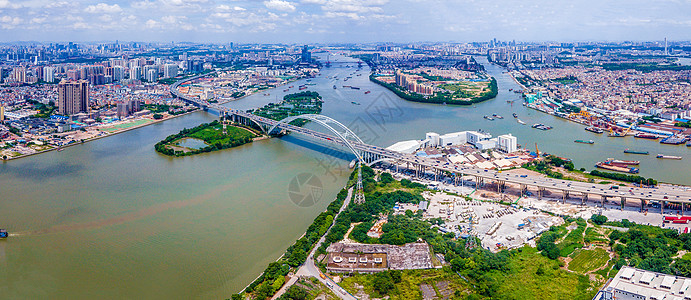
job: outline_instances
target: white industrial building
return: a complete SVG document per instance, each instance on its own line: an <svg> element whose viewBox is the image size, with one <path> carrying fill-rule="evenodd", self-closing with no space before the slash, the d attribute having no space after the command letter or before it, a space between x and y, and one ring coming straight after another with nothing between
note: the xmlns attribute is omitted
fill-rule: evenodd
<svg viewBox="0 0 691 300"><path fill-rule="evenodd" d="M502 135L498 136L497 140L498 146L497 144L498 149L507 153L512 153L517 151L517 139L516 137L511 135L512 134L505 134L507 135Z"/></svg>
<svg viewBox="0 0 691 300"><path fill-rule="evenodd" d="M498 138L492 138L492 135L487 133L474 131L462 131L442 135L432 132L427 132L424 140L414 140L402 141L388 147L387 149L398 152L411 154L421 148L436 147L445 147L457 145L462 145L467 143L471 144L480 150L493 149L501 145ZM507 141L506 144L509 153L516 151L517 143L517 139L510 135L503 135Z"/></svg>
<svg viewBox="0 0 691 300"><path fill-rule="evenodd" d="M664 300L691 300L691 278L688 278L655 272L624 266L619 271L614 278L609 280L593 299L598 300L631 299L640 299L645 300L649 299Z"/></svg>

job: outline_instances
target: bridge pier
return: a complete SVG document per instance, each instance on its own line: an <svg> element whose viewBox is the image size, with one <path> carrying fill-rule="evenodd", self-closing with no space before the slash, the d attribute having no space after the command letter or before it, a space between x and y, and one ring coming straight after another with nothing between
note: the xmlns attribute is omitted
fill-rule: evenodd
<svg viewBox="0 0 691 300"><path fill-rule="evenodd" d="M641 213L644 212L645 200L643 199L639 200L641 201L640 211Z"/></svg>
<svg viewBox="0 0 691 300"><path fill-rule="evenodd" d="M602 195L601 196L601 207L603 208L605 207L605 203L607 199L608 196Z"/></svg>
<svg viewBox="0 0 691 300"><path fill-rule="evenodd" d="M621 210L623 211L625 207L626 203L626 197L621 197Z"/></svg>
<svg viewBox="0 0 691 300"><path fill-rule="evenodd" d="M570 191L566 190L561 191L563 192L562 199L562 204L565 204L565 200L569 197L569 192Z"/></svg>
<svg viewBox="0 0 691 300"><path fill-rule="evenodd" d="M664 212L665 201L661 201L660 205L661 209L661 213L663 216Z"/></svg>
<svg viewBox="0 0 691 300"><path fill-rule="evenodd" d="M520 196L523 197L527 192L527 185L523 184L520 184Z"/></svg>
<svg viewBox="0 0 691 300"><path fill-rule="evenodd" d="M585 200L586 202L588 198L588 194L586 193L582 193L581 204L583 207L585 204Z"/></svg>
<svg viewBox="0 0 691 300"><path fill-rule="evenodd" d="M538 200L541 200L544 194L545 190L545 188L539 187L538 186L537 194Z"/></svg>

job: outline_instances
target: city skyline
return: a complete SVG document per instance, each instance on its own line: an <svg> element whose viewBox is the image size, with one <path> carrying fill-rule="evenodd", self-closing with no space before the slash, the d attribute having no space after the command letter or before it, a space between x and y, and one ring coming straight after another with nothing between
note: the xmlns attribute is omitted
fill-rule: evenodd
<svg viewBox="0 0 691 300"><path fill-rule="evenodd" d="M653 5L642 1L584 1L576 3L553 3L549 1L536 1L517 3L510 1L496 1L490 5L477 1L430 1L408 0L395 2L387 0L366 1L362 0L311 0L219 1L215 0L95 1L46 1L42 0L18 1L0 0L0 42L25 41L44 41L48 42L117 40L171 42L254 42L277 43L351 42L482 41L492 39L530 41L583 41L662 40L665 36L671 41L688 40L691 23L685 15L691 6L690 1L660 1Z"/></svg>

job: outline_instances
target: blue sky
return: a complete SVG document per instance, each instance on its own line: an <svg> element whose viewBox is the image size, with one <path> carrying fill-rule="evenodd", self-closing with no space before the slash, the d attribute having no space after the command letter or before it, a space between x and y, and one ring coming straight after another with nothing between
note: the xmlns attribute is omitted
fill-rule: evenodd
<svg viewBox="0 0 691 300"><path fill-rule="evenodd" d="M123 41L173 41L262 43L285 42L346 42L485 41L490 39L532 41L625 40L691 40L691 1L687 0L599 0L573 1L551 0L528 1L510 0L461 1L419 0L148 0L122 1L60 0L0 0L0 41L100 41L117 39Z"/></svg>

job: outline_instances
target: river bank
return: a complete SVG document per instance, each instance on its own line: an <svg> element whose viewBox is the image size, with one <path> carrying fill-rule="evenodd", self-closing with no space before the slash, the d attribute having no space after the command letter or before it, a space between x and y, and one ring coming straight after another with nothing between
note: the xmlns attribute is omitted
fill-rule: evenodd
<svg viewBox="0 0 691 300"><path fill-rule="evenodd" d="M102 135L96 136L90 138L84 139L77 143L73 143L36 152L13 157L8 157L2 161L9 161L32 156L42 154L49 152L67 148L97 140L140 128L169 120L189 114L194 113L199 111L199 109L195 109L181 114L173 115L168 115L168 117L158 120L151 118L143 118L130 121L135 121L145 119L151 120L152 121L130 127L111 132L102 131L98 128L94 129L106 134ZM124 124L124 122L119 124Z"/></svg>

